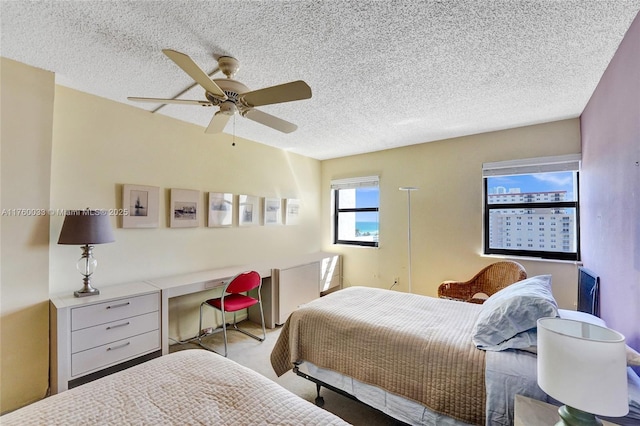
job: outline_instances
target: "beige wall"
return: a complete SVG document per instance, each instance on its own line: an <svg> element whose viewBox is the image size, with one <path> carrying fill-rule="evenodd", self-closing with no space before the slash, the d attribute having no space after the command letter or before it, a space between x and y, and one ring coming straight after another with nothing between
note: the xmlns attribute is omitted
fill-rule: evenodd
<svg viewBox="0 0 640 426"><path fill-rule="evenodd" d="M0 412L5 412L39 399L45 395L48 387L48 301L49 297L48 284L49 255L48 250L49 221L47 216L12 215L12 209L28 209L47 208L49 204L51 141L54 94L54 75L4 58L0 58L1 129L0 136L1 180L0 207L3 211L0 222Z"/></svg>
<svg viewBox="0 0 640 426"><path fill-rule="evenodd" d="M323 246L325 250L339 252L344 255L343 275L345 285L360 285L390 288L396 275L401 279L397 290L408 291L407 230L407 193L397 189L401 186L417 186L420 190L412 192L412 287L414 293L436 296L438 284L447 279L468 279L484 266L497 260L482 256L482 163L533 157L580 153L580 131L578 118L563 121L471 136L367 154L329 160L322 163L322 208ZM331 179L376 174L380 175L380 245L377 249L332 245L332 206L329 185ZM529 275L552 274L554 293L560 305L569 308L574 308L577 285L577 269L574 264L523 260Z"/></svg>

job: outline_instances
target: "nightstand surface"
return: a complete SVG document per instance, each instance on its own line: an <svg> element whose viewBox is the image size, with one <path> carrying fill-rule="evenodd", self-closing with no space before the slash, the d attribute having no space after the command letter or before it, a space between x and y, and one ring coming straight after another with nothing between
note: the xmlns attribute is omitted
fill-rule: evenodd
<svg viewBox="0 0 640 426"><path fill-rule="evenodd" d="M515 395L514 426L541 426L546 425L553 426L559 421L558 408L557 406L520 395ZM615 426L615 423L608 422L603 420L603 426Z"/></svg>

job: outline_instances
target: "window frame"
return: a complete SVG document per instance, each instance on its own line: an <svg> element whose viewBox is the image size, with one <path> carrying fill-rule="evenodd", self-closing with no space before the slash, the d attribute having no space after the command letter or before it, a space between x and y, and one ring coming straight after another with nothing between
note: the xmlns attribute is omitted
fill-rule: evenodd
<svg viewBox="0 0 640 426"><path fill-rule="evenodd" d="M574 261L581 261L580 212L579 192L580 174L580 155L574 155L556 157L548 157L536 159L519 160L496 163L483 164L483 255L497 255L530 258L539 258L547 260ZM525 212L546 208L575 208L575 233L576 243L575 252L494 248L490 248L490 219L492 210L524 210L523 216L532 214ZM575 173L575 201L518 202L497 204L489 204L488 179L492 177L514 175L530 175L562 171L570 171ZM535 221L540 220L535 218L532 227L536 227Z"/></svg>
<svg viewBox="0 0 640 426"><path fill-rule="evenodd" d="M379 232L378 239L374 241L350 240L345 240L339 239L339 214L344 213L375 212L378 214L378 224L379 226L380 199L379 180L378 176L371 176L367 177L363 177L339 180L335 180L331 182L331 189L333 193L333 244L349 245L353 246L372 247L379 247ZM340 208L339 201L340 197L339 194L340 190L355 189L361 187L374 187L378 188L378 207Z"/></svg>

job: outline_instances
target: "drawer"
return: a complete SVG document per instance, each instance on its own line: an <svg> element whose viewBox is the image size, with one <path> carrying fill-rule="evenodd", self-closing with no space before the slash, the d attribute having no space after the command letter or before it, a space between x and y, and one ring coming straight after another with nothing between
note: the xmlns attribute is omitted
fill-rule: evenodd
<svg viewBox="0 0 640 426"><path fill-rule="evenodd" d="M150 313L123 319L79 330L72 332L71 343L71 352L75 353L95 347L145 333L151 331L159 329L159 311L155 311Z"/></svg>
<svg viewBox="0 0 640 426"><path fill-rule="evenodd" d="M71 376L73 377L110 366L135 357L160 349L160 334L158 329L144 334L117 341L91 349L73 354L71 357Z"/></svg>
<svg viewBox="0 0 640 426"><path fill-rule="evenodd" d="M71 310L71 331L73 331L106 323L159 310L159 292L140 296L111 300L111 301L92 305L75 308Z"/></svg>

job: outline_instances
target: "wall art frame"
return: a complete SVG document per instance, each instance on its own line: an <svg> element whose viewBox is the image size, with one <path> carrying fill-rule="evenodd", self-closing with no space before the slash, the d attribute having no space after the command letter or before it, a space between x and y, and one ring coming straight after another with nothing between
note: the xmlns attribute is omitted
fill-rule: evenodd
<svg viewBox="0 0 640 426"><path fill-rule="evenodd" d="M282 199L276 198L264 197L264 206L263 210L264 224L266 226L282 225Z"/></svg>
<svg viewBox="0 0 640 426"><path fill-rule="evenodd" d="M230 193L214 192L208 192L208 216L207 227L229 227L233 226L233 222L235 215L235 211L234 194Z"/></svg>
<svg viewBox="0 0 640 426"><path fill-rule="evenodd" d="M238 218L238 222L239 226L255 226L260 224L260 220L259 197L250 195L241 194L239 195Z"/></svg>
<svg viewBox="0 0 640 426"><path fill-rule="evenodd" d="M159 199L160 187L131 184L124 184L122 194L122 206L123 210L128 210L127 214L122 216L122 228L157 228L159 225Z"/></svg>
<svg viewBox="0 0 640 426"><path fill-rule="evenodd" d="M172 188L170 191L170 228L199 227L200 207L200 193L198 190L180 189Z"/></svg>
<svg viewBox="0 0 640 426"><path fill-rule="evenodd" d="M299 223L300 217L300 200L296 198L286 198L285 201L285 225L295 225Z"/></svg>

